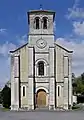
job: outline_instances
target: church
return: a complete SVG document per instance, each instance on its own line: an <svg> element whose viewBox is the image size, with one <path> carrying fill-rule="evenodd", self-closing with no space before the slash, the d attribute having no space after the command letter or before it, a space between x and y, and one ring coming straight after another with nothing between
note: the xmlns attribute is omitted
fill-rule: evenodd
<svg viewBox="0 0 84 120"><path fill-rule="evenodd" d="M31 10L27 12L28 18L28 24L29 28L28 39L27 43L20 47L12 51L10 51L11 61L10 66L11 64L11 110L18 110L25 109L30 110L41 109L46 108L50 110L63 109L67 110L71 107L73 103L72 96L72 53L74 52L65 48L59 44L56 43L54 30L55 12L51 10L45 10L41 9L39 10Z"/></svg>

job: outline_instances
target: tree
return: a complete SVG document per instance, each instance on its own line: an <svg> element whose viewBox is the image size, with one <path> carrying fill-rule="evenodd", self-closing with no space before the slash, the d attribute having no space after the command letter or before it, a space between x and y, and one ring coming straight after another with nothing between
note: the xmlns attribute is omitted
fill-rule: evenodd
<svg viewBox="0 0 84 120"><path fill-rule="evenodd" d="M72 83L76 82L75 81L75 75L76 74L72 73Z"/></svg>
<svg viewBox="0 0 84 120"><path fill-rule="evenodd" d="M76 74L72 73L72 83L73 91L73 95L77 94L76 93L76 89L77 85L75 81L76 79L75 80L75 75Z"/></svg>
<svg viewBox="0 0 84 120"><path fill-rule="evenodd" d="M84 73L82 73L81 76L82 83L84 84Z"/></svg>
<svg viewBox="0 0 84 120"><path fill-rule="evenodd" d="M84 92L84 83L83 76L84 74L81 74L81 76L76 77L73 84L72 85L76 94L83 94Z"/></svg>
<svg viewBox="0 0 84 120"><path fill-rule="evenodd" d="M0 90L0 104L2 104L2 98L1 94L2 92Z"/></svg>
<svg viewBox="0 0 84 120"><path fill-rule="evenodd" d="M1 93L2 99L2 103L3 107L8 108L10 107L11 103L11 90L6 84Z"/></svg>

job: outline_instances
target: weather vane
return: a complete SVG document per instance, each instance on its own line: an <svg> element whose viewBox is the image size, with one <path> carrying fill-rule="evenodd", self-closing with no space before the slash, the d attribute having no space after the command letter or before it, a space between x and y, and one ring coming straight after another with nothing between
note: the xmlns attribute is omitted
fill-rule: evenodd
<svg viewBox="0 0 84 120"><path fill-rule="evenodd" d="M42 10L42 4L40 4L40 10Z"/></svg>

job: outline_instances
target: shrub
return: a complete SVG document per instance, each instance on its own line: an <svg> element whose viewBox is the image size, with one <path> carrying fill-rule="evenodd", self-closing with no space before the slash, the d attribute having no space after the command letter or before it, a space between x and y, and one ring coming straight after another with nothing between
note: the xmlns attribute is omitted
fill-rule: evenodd
<svg viewBox="0 0 84 120"><path fill-rule="evenodd" d="M11 103L11 90L6 84L1 93L2 95L2 103L3 107L8 108L10 107Z"/></svg>

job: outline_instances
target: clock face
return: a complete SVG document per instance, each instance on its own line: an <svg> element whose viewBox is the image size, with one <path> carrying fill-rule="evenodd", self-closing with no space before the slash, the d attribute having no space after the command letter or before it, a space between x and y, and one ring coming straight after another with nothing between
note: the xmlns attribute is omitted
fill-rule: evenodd
<svg viewBox="0 0 84 120"><path fill-rule="evenodd" d="M45 47L46 47L47 44L46 41L41 38L42 39L37 40L36 43L37 47L41 48L41 49Z"/></svg>

